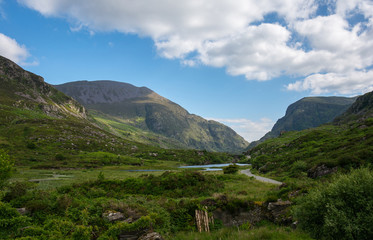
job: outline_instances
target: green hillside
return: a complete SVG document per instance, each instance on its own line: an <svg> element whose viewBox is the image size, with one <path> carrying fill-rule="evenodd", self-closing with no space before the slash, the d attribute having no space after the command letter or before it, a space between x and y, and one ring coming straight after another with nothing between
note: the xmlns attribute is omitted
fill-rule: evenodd
<svg viewBox="0 0 373 240"><path fill-rule="evenodd" d="M345 112L354 102L357 98L335 97L306 97L292 104L287 108L285 116L279 119L275 124L270 132L269 132L259 140L254 142L250 143L249 148L250 149L270 138L274 138L280 135L281 133L289 131L298 131L307 129L317 127L323 124L331 122L338 116Z"/></svg>
<svg viewBox="0 0 373 240"><path fill-rule="evenodd" d="M31 166L37 168L79 168L94 167L106 165L145 165L149 162L156 160L162 160L195 163L223 162L232 160L230 155L223 153L210 153L205 151L189 150L165 150L161 148L150 146L120 137L105 129L102 123L96 120L86 110L82 105L45 82L42 77L26 71L6 58L0 57L0 147L5 150L16 159L16 164ZM149 135L149 139L154 138L154 135ZM172 147L177 145L168 144Z"/></svg>
<svg viewBox="0 0 373 240"><path fill-rule="evenodd" d="M129 139L149 144L165 147L192 148L211 151L228 152L240 152L247 146L247 142L230 128L224 125L214 121L208 121L198 116L188 113L185 109L145 87L138 88L130 84L110 81L80 81L54 86L61 91L77 100L89 110L93 112L93 115L97 121L105 125L121 136L124 136Z"/></svg>
<svg viewBox="0 0 373 240"><path fill-rule="evenodd" d="M342 171L362 166L366 166L373 163L373 116L372 112L373 94L372 92L359 97L356 101L344 114L339 117L332 123L323 125L319 127L300 131L293 131L287 132L276 138L267 140L248 152L251 157L251 161L254 167L261 172L284 178L287 177L300 177L304 176L313 177L317 177L319 172L323 172L328 173L338 171Z"/></svg>

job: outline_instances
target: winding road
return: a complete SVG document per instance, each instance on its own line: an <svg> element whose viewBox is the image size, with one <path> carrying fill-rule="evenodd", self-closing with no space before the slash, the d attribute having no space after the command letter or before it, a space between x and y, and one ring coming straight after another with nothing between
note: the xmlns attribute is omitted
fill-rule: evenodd
<svg viewBox="0 0 373 240"><path fill-rule="evenodd" d="M250 169L245 169L247 170L241 170L241 174L242 173L250 177L254 177L255 179L259 181L273 184L280 185L283 183L272 179L267 178L255 175L251 173Z"/></svg>

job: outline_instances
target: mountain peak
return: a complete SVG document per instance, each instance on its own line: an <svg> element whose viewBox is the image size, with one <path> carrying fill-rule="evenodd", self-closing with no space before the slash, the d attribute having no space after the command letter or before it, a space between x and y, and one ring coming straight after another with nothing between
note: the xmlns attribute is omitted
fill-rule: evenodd
<svg viewBox="0 0 373 240"><path fill-rule="evenodd" d="M0 75L4 75L12 79L21 79L26 80L30 82L38 82L40 83L45 81L42 77L35 74L27 71L22 68L18 65L12 61L2 56L0 56Z"/></svg>
<svg viewBox="0 0 373 240"><path fill-rule="evenodd" d="M67 83L56 86L59 90L74 98L83 104L90 104L113 103L117 103L122 102L126 100L137 98L141 98L146 97L155 92L145 87L137 87L128 83L119 82L107 80L100 80L98 81L79 81Z"/></svg>

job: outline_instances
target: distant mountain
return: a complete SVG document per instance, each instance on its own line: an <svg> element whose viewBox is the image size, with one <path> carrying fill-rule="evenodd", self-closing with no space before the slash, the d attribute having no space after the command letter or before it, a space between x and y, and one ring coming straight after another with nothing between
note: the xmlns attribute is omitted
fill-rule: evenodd
<svg viewBox="0 0 373 240"><path fill-rule="evenodd" d="M246 152L250 157L250 161L256 169L262 172L271 172L276 175L284 177L291 176L316 178L337 171L341 168L347 170L351 168L357 168L361 166L370 166L373 162L373 92L371 92L359 97L356 100L347 110L330 123L324 124L318 127L299 131L286 132L278 137L267 140ZM345 100L334 99L340 104Z"/></svg>
<svg viewBox="0 0 373 240"><path fill-rule="evenodd" d="M173 102L159 95L153 91L145 87L136 87L131 84L111 81L78 81L55 86L59 90L72 97L86 107L89 111L93 113L98 121L115 131L131 139L131 137L138 141L142 141L140 129L148 134L149 138L155 140L157 135L165 142L167 138L172 146L187 148L204 149L209 151L236 152L242 151L247 145L246 141L230 128L218 122L206 120L196 115L188 113L185 109Z"/></svg>
<svg viewBox="0 0 373 240"><path fill-rule="evenodd" d="M251 143L248 148L250 149L254 147L267 139L273 138L279 136L282 132L291 131L298 131L311 128L317 127L321 125L332 121L338 116L345 112L354 102L356 99L356 97L352 98L342 97L306 97L292 104L287 108L285 116L281 118L276 122L271 131L259 140Z"/></svg>
<svg viewBox="0 0 373 240"><path fill-rule="evenodd" d="M169 150L128 140L127 138L114 135L112 129L105 129L105 125L96 120L92 116L80 103L46 83L43 78L30 72L26 71L12 61L0 56L0 149L4 150L20 165L35 168L80 168L100 167L106 165L148 165L157 160L168 160L182 162L188 164L199 164L218 163L232 161L233 157L226 153L217 153L195 150L173 149ZM142 92L135 95L141 96Z"/></svg>

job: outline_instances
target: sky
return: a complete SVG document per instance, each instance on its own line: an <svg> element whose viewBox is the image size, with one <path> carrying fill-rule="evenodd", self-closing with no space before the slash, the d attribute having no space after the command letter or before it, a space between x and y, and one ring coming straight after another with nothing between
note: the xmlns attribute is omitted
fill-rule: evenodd
<svg viewBox="0 0 373 240"><path fill-rule="evenodd" d="M136 86L145 86L180 105L190 112L208 119L219 121L231 127L248 141L257 140L270 130L275 122L284 115L288 105L306 96L356 96L373 90L373 0L367 0L169 0L0 0L0 55L9 58L27 70L43 76L46 82L53 84L82 80L112 80L130 83Z"/></svg>

